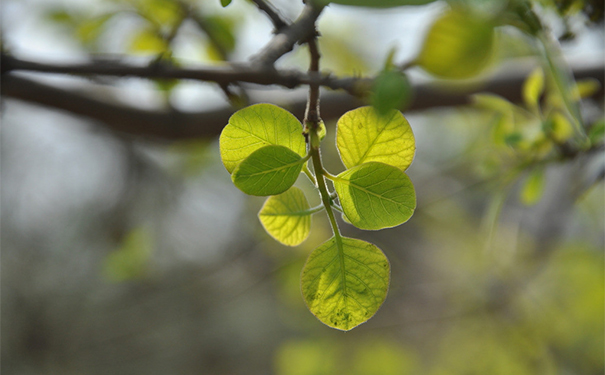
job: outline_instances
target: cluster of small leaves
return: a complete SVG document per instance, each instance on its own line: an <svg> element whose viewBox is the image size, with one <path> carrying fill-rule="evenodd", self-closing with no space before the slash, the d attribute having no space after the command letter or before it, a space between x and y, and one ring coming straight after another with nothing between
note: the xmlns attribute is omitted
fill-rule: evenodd
<svg viewBox="0 0 605 375"><path fill-rule="evenodd" d="M527 176L520 193L520 201L527 205L533 205L540 200L545 184L544 162L567 157L569 153L597 147L603 143L603 120L598 121L588 127L588 132L574 122L574 118L569 112L560 92L555 87L554 78L546 76L542 68L537 67L527 78L523 86L523 105L516 105L501 97L490 94L475 94L475 103L477 107L488 110L493 116L493 126L491 134L491 143L495 146L486 161L496 173L500 174L502 169L511 169L511 177L515 177L522 172L527 172ZM599 83L593 80L578 81L570 90L572 99L575 102L592 95L599 89Z"/></svg>
<svg viewBox="0 0 605 375"><path fill-rule="evenodd" d="M220 153L225 168L230 172L233 183L241 190L249 195L270 196L258 214L262 225L273 238L287 246L297 246L308 237L311 226L311 215L325 209L342 210L344 220L361 229L376 230L400 225L411 217L416 207L416 199L413 185L405 171L412 162L415 152L415 140L409 123L399 111L392 110L383 115L371 107L362 107L344 114L337 123L337 148L346 170L335 176L323 171L321 176L313 175L306 164L312 155L308 151L300 122L288 111L270 104L258 104L240 110L234 114L220 136ZM334 236L311 253L301 274L301 289L308 308L320 321L336 329L349 330L371 318L386 298L390 277L390 265L382 251L374 245L357 239L342 237L334 223ZM322 205L311 208L302 190L293 185L303 170L313 182L325 177L332 181L335 190L331 196L329 209ZM318 129L318 138L323 138L325 127Z"/></svg>

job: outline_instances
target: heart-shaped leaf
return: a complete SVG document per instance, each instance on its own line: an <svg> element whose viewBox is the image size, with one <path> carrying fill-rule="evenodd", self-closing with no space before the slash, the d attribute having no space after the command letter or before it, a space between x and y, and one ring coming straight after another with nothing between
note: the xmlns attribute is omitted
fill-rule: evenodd
<svg viewBox="0 0 605 375"><path fill-rule="evenodd" d="M271 236L284 245L292 246L296 246L303 242L309 235L311 226L311 214L309 204L303 192L299 188L293 187L282 194L270 197L266 201L259 213L259 218L264 228Z"/></svg>
<svg viewBox="0 0 605 375"><path fill-rule="evenodd" d="M373 107L367 106L346 112L337 122L337 145L342 161L347 168L351 168L367 162L380 162L394 166L402 170L406 170L412 162L415 154L415 140L411 127L401 112L394 110L390 111L384 115L379 115Z"/></svg>
<svg viewBox="0 0 605 375"><path fill-rule="evenodd" d="M338 175L334 181L334 186L337 192L343 211L352 224L360 229L375 230L397 226L407 221L412 215L416 206L416 199L414 187L408 176L399 169L389 165L377 162L370 162L350 169Z"/></svg>
<svg viewBox="0 0 605 375"><path fill-rule="evenodd" d="M365 322L373 316L385 300L388 290L390 278L390 266L386 257L380 249L374 245L357 239L337 236L332 238L314 250L310 255L303 269L301 276L301 290L306 303L310 311L323 323L334 328L347 331Z"/></svg>
<svg viewBox="0 0 605 375"><path fill-rule="evenodd" d="M305 139L302 135L302 125L294 115L283 109L271 104L257 104L242 109L234 113L220 135L219 141L221 158L226 169L232 174L235 167L255 151L267 145L280 145L288 148L303 158L306 153Z"/></svg>
<svg viewBox="0 0 605 375"><path fill-rule="evenodd" d="M283 193L293 185L301 172L304 161L299 155L288 148L283 146L269 145L256 150L235 168L232 175L232 181L238 188L247 194L259 196L275 195Z"/></svg>

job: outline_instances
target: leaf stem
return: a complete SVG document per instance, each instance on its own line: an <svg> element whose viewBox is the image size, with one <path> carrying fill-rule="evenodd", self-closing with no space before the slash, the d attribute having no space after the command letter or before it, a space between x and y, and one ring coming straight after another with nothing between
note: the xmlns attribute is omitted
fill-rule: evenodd
<svg viewBox="0 0 605 375"><path fill-rule="evenodd" d="M309 85L309 93L304 123L306 131L308 131L309 154L311 157L315 173L317 185L321 197L322 203L325 208L327 214L337 243L341 243L342 237L339 230L332 207L332 198L325 181L325 177L331 176L324 170L321 159L319 130L321 119L319 113L319 86L316 82ZM315 35L307 40L311 59L309 70L309 74L319 71L319 62L320 56Z"/></svg>
<svg viewBox="0 0 605 375"><path fill-rule="evenodd" d="M302 172L306 175L311 182L317 187L317 181L315 177L310 171L306 162L303 166Z"/></svg>

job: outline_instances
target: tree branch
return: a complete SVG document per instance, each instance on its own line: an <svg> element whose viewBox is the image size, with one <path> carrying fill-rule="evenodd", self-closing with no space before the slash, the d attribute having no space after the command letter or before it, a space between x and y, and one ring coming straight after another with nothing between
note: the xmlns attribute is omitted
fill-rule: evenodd
<svg viewBox="0 0 605 375"><path fill-rule="evenodd" d="M135 136L171 141L194 138L217 136L228 121L234 109L227 107L210 111L191 113L143 110L116 104L88 97L80 92L61 89L12 74L4 74L1 89L3 96L17 99L69 112L103 122L110 130ZM516 65L508 73L496 76L482 84L478 84L464 91L444 90L433 84L427 83L414 85L415 98L406 111L421 110L431 108L465 105L471 103L471 95L480 92L487 92L499 95L513 102L521 101L522 84L534 65ZM343 93L324 93L322 97L322 118L326 121L340 117L343 113L364 104L360 100ZM598 97L603 97L604 73L602 62L575 68L574 75L576 79L592 78L598 80L601 86ZM307 99L299 98L286 107L295 114L299 119L303 118ZM307 75L301 82L307 80L311 83L311 78ZM345 82L344 78L333 82ZM350 79L349 83L358 81ZM2 68L7 68L3 63Z"/></svg>
<svg viewBox="0 0 605 375"><path fill-rule="evenodd" d="M314 23L324 9L313 5L309 0L297 20L286 28L281 29L259 53L251 59L252 64L259 67L266 68L272 67L279 58L292 50L295 44L300 41L306 40L314 35L315 31Z"/></svg>
<svg viewBox="0 0 605 375"><path fill-rule="evenodd" d="M353 94L359 94L361 86L368 84L372 80L352 77L338 78L326 73L307 74L297 70L283 70L245 67L236 65L229 67L179 68L160 61L144 66L136 66L114 61L94 61L89 63L59 64L42 63L24 60L2 54L2 74L14 71L25 71L47 73L66 74L80 76L98 75L120 77L134 77L154 79L184 79L218 83L222 85L241 83L251 83L261 85L279 85L290 89L302 85L317 84L335 90L341 89Z"/></svg>
<svg viewBox="0 0 605 375"><path fill-rule="evenodd" d="M270 3L263 0L251 0L254 4L270 18L275 28L275 31L278 32L284 28L288 26L288 22L283 19L273 7Z"/></svg>

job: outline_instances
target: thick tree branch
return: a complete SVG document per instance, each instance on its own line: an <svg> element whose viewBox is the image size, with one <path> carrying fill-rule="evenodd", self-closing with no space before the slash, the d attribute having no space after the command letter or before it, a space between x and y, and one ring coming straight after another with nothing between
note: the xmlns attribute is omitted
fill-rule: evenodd
<svg viewBox="0 0 605 375"><path fill-rule="evenodd" d="M134 77L154 79L185 79L216 83L222 85L241 83L250 83L262 85L277 85L290 88L314 83L335 90L341 89L353 94L360 94L360 87L369 83L369 79L363 79L350 77L338 78L326 73L308 74L295 70L285 70L253 68L243 66L191 68L179 68L160 61L146 66L139 66L113 61L95 61L87 63L59 64L42 63L24 60L2 54L2 74L17 71L64 74L83 76L92 76L96 75L120 77Z"/></svg>
<svg viewBox="0 0 605 375"><path fill-rule="evenodd" d="M167 140L174 140L217 136L228 121L229 117L234 111L228 107L211 111L192 113L142 110L103 101L85 96L80 92L57 88L11 74L4 74L1 88L3 96L17 99L69 112L103 122L110 130L135 136ZM529 65L522 65L510 70L510 72L493 78L464 91L444 90L432 84L418 84L414 86L415 98L406 111L422 110L429 108L465 105L470 103L472 94L480 92L488 92L499 95L513 102L520 102L522 84L533 66ZM364 104L347 94L326 93L322 95L322 118L326 121L337 118L345 112ZM601 88L597 95L603 97L604 71L602 63L574 68L574 75L576 79L594 78L600 82ZM287 107L291 111L301 120L304 114L306 99L300 98Z"/></svg>

